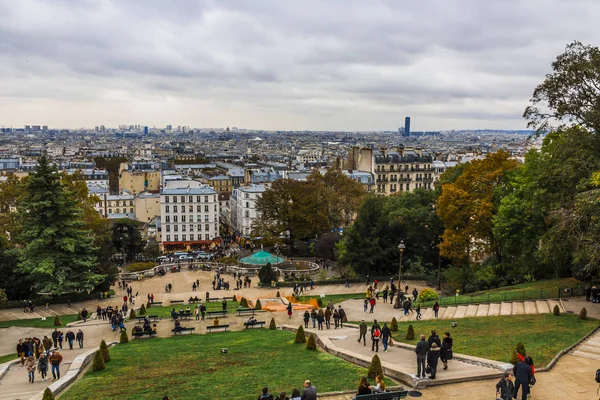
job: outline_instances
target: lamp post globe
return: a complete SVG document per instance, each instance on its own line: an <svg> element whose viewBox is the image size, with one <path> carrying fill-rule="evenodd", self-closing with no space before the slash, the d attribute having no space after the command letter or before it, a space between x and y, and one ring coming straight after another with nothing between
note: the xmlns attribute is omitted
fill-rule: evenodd
<svg viewBox="0 0 600 400"><path fill-rule="evenodd" d="M401 308L402 300L403 296L402 287L402 265L403 253L406 247L403 240L401 240L398 246L399 254L399 274L397 294L394 306L394 308Z"/></svg>

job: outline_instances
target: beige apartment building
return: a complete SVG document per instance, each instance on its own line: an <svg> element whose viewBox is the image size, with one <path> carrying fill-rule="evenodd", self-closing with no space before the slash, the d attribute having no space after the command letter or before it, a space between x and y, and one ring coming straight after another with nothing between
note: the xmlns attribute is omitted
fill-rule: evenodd
<svg viewBox="0 0 600 400"><path fill-rule="evenodd" d="M161 174L160 170L130 170L125 162L120 166L119 181L119 190L135 194L148 191L155 192L159 192L160 188Z"/></svg>
<svg viewBox="0 0 600 400"><path fill-rule="evenodd" d="M136 214L136 219L142 222L147 223L151 222L155 218L160 216L161 211L160 204L160 193L155 193L143 192L136 196L134 201Z"/></svg>

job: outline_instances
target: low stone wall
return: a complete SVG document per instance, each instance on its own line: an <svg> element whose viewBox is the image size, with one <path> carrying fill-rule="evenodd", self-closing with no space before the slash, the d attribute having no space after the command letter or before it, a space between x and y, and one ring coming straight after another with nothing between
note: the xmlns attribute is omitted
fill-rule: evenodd
<svg viewBox="0 0 600 400"><path fill-rule="evenodd" d="M68 371L58 380L47 387L52 391L52 393L56 396L67 387L74 382L77 378L84 370L87 365L93 358L96 352L100 349L96 348L77 356L73 361ZM44 391L42 391L30 398L30 400L42 400ZM109 348L119 343L115 341L107 344Z"/></svg>
<svg viewBox="0 0 600 400"><path fill-rule="evenodd" d="M19 359L15 359L15 360L10 361L0 364L0 378L1 380L8 371L10 367L11 366L20 363L20 361Z"/></svg>

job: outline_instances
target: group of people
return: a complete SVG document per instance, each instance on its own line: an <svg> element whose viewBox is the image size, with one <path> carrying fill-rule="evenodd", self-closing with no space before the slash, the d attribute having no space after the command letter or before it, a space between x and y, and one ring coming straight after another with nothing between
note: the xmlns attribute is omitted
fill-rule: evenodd
<svg viewBox="0 0 600 400"><path fill-rule="evenodd" d="M302 393L296 388L293 389L289 397L286 392L280 392L276 397L269 393L268 387L264 387L262 390L262 394L258 396L258 400L317 400L317 391L316 387L312 384L310 380L306 380L303 386Z"/></svg>
<svg viewBox="0 0 600 400"><path fill-rule="evenodd" d="M312 328L318 328L318 330L329 329L331 328L331 319L334 319L334 328L343 327L344 318L347 316L341 305L336 309L332 301L330 301L324 311L321 307L319 310L313 309L311 311L305 310L303 317L305 329L309 327L309 321L312 321ZM291 318L291 302L288 306L288 314Z"/></svg>
<svg viewBox="0 0 600 400"><path fill-rule="evenodd" d="M372 351L378 352L379 348L379 342L381 339L384 351L384 352L388 352L388 348L391 338L391 329L385 322L382 328L378 323L376 319L370 329L370 333L372 344ZM368 329L368 325L363 319L359 327L359 335L358 342L360 343L362 338L363 345L366 346L366 336Z"/></svg>
<svg viewBox="0 0 600 400"><path fill-rule="evenodd" d="M377 375L375 379L375 386L370 385L366 376L361 377L358 387L357 395L364 395L369 394L380 393L385 392L386 386L383 379L380 375Z"/></svg>
<svg viewBox="0 0 600 400"><path fill-rule="evenodd" d="M132 333L149 332L154 332L155 335L156 333L156 324L151 324L149 319L146 315L143 322L143 327L138 325L134 326L132 329Z"/></svg>
<svg viewBox="0 0 600 400"><path fill-rule="evenodd" d="M519 360L514 366L512 371L506 371L504 375L496 385L496 398L503 400L508 400L517 399L519 389L521 389L522 400L526 400L530 394L532 388L536 383L534 362L530 356L523 356L515 351L516 354Z"/></svg>
<svg viewBox="0 0 600 400"><path fill-rule="evenodd" d="M36 371L39 372L43 382L46 378L49 366L51 367L53 378L55 380L60 378L60 365L63 359L58 349L62 349L62 333L55 329L50 338L46 336L41 340L37 337L21 339L16 347L17 353L21 362L21 366L26 368L28 375L29 382L34 384ZM76 337L79 342L81 347L83 347L83 333L80 329L76 335L70 330L67 333L67 340L72 350L72 342ZM70 339L72 335L73 339Z"/></svg>
<svg viewBox="0 0 600 400"><path fill-rule="evenodd" d="M422 378L426 378L426 373L430 374L429 379L436 379L439 360L442 361L444 370L448 370L448 360L452 359L452 354L453 340L449 332L444 333L444 337L442 341L436 331L432 330L429 338L425 341L425 335L421 334L420 339L416 346L415 351L417 358L417 379Z"/></svg>

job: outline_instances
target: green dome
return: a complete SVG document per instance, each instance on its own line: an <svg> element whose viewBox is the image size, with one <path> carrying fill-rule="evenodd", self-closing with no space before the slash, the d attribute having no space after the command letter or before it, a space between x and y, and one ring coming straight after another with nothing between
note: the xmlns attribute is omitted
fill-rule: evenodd
<svg viewBox="0 0 600 400"><path fill-rule="evenodd" d="M240 260L241 264L256 265L265 265L269 263L273 265L279 264L284 262L283 258L271 254L262 250Z"/></svg>

